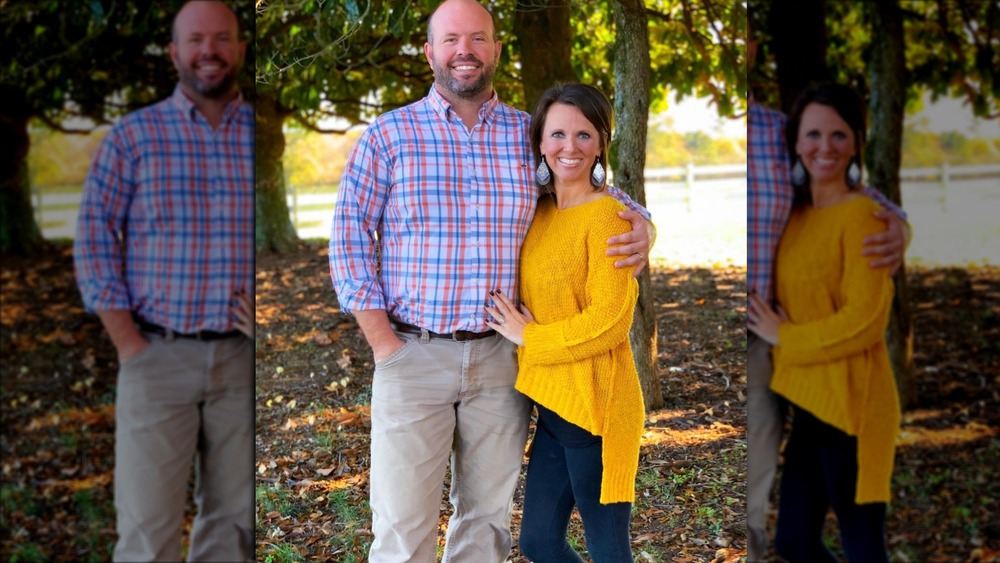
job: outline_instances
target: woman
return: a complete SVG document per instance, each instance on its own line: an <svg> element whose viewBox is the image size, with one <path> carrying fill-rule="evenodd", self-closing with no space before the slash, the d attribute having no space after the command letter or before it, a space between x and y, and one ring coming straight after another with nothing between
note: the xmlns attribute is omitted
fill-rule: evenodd
<svg viewBox="0 0 1000 563"><path fill-rule="evenodd" d="M895 441L900 421L900 409L884 337L894 290L886 269L869 267L861 251L864 237L883 231L885 225L872 215L880 206L859 191L865 127L864 105L857 94L842 85L821 85L804 90L790 114L786 134L794 163L792 173L795 195L792 213L779 245L776 262L777 312L757 295L750 296L749 329L774 346L774 374L770 387L793 405L792 429L784 454L776 545L779 555L792 562L837 561L822 542L822 526L831 505L837 517L843 548L850 561L867 562L888 561L885 530L886 504L889 500Z"/></svg>
<svg viewBox="0 0 1000 563"><path fill-rule="evenodd" d="M612 109L606 97L596 88L578 83L552 87L543 95L531 120L530 135L538 166L535 178L544 191L522 249L520 268L521 309L499 292L490 292L494 306L485 308L492 318L488 325L520 346L516 388L536 402L538 421L527 473L520 541L521 552L535 563L584 561L565 540L573 505L578 507L584 526L588 555L597 563L631 561L629 523L644 415L644 406L628 337L639 288L629 269L618 269L604 251L607 239L628 229L616 214L625 207L605 193L607 156L612 124Z"/></svg>

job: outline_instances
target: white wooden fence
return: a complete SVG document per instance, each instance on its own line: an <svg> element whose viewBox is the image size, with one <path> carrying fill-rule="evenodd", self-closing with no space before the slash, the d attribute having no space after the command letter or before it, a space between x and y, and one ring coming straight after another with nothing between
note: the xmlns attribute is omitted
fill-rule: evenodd
<svg viewBox="0 0 1000 563"><path fill-rule="evenodd" d="M701 198L714 198L718 189L728 191L733 199L738 199L741 186L745 205L746 166L742 164L730 165L696 166L690 164L684 167L649 169L645 173L647 202L652 212L656 206L682 204L687 213L694 214L699 212ZM1000 198L1000 164L969 166L950 166L946 164L941 167L901 169L904 207L908 207L909 196L934 190L942 211L947 211L953 200L960 197L973 182L978 186L985 185ZM336 193L299 194L289 186L288 204L292 220L301 238L327 238L329 234L333 206L336 200ZM37 220L46 238L71 237L75 236L77 212L81 197L79 193L44 194L36 189L33 194L33 202Z"/></svg>
<svg viewBox="0 0 1000 563"><path fill-rule="evenodd" d="M698 166L690 164L684 167L649 169L645 171L647 206L655 217L663 216L655 208L682 202L688 213L693 212L698 204L698 192L716 192L723 187L734 189L745 198L746 168L745 164ZM306 194L297 194L294 187L289 186L288 203L293 224L301 238L329 238L332 217L332 209L336 200L336 193ZM745 219L745 205L739 216Z"/></svg>

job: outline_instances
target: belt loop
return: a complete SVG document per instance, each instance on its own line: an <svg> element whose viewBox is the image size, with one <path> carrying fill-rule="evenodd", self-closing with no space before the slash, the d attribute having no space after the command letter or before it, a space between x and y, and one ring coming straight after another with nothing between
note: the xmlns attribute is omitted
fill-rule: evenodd
<svg viewBox="0 0 1000 563"><path fill-rule="evenodd" d="M419 340L421 344L425 344L429 343L430 337L429 331L425 329L421 328L420 331Z"/></svg>
<svg viewBox="0 0 1000 563"><path fill-rule="evenodd" d="M165 328L164 333L165 331L165 333L164 337L166 342L173 342L176 338L176 334L173 330L169 328Z"/></svg>

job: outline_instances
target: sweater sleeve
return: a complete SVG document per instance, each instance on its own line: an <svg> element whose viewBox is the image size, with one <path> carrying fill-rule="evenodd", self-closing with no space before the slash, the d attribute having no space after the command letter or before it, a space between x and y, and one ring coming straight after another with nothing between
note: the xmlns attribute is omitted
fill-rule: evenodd
<svg viewBox="0 0 1000 563"><path fill-rule="evenodd" d="M834 314L814 321L802 323L783 323L779 331L778 346L782 363L797 365L832 361L862 352L883 339L894 289L886 268L871 268L866 257L862 255L863 239L884 229L884 224L870 215L865 218L857 218L854 224L849 224L842 235L842 251L844 268L838 291L839 306Z"/></svg>
<svg viewBox="0 0 1000 563"><path fill-rule="evenodd" d="M525 327L524 336L525 345L521 359L530 364L551 364L573 362L609 351L628 337L638 293L638 283L632 276L632 268L614 268L615 257L606 255L607 239L622 232L628 224L613 214L610 218L594 217L592 228L588 231L586 255L587 278L585 290L585 307L578 313L548 324L530 323Z"/></svg>

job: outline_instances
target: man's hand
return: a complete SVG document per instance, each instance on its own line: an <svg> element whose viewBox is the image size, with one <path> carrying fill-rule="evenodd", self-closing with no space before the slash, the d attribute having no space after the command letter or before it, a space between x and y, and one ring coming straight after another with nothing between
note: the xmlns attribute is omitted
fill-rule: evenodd
<svg viewBox="0 0 1000 563"><path fill-rule="evenodd" d="M878 257L869 263L874 268L885 266L889 268L890 275L894 274L902 263L909 232L909 226L896 213L883 209L875 213L876 217L887 223L887 229L881 233L867 237L864 241L863 255Z"/></svg>
<svg viewBox="0 0 1000 563"><path fill-rule="evenodd" d="M232 311L236 318L233 325L253 341L255 337L255 310L254 305L245 291L239 291L236 295L237 304L232 307Z"/></svg>
<svg viewBox="0 0 1000 563"><path fill-rule="evenodd" d="M139 355L150 343L140 333L136 332L134 337L129 337L123 340L120 344L116 344L116 348L118 353L119 363L124 363Z"/></svg>
<svg viewBox="0 0 1000 563"><path fill-rule="evenodd" d="M128 361L140 354L149 344L137 328L129 310L109 310L97 312L116 349L120 365Z"/></svg>
<svg viewBox="0 0 1000 563"><path fill-rule="evenodd" d="M390 357L405 344L393 331L385 310L361 310L353 312L361 330L373 351L373 358L376 364Z"/></svg>
<svg viewBox="0 0 1000 563"><path fill-rule="evenodd" d="M618 268L627 267L634 267L633 277L638 277L647 264L649 255L655 239L656 233L655 227L638 212L631 210L618 212L619 217L631 223L632 231L608 238L607 244L611 247L605 253L610 256L621 255L628 257L616 261L614 265Z"/></svg>

